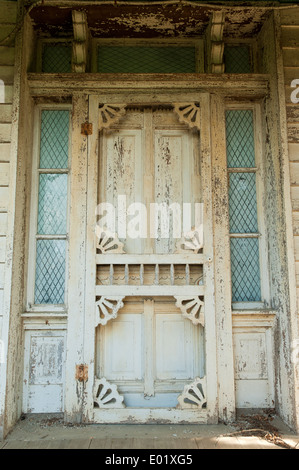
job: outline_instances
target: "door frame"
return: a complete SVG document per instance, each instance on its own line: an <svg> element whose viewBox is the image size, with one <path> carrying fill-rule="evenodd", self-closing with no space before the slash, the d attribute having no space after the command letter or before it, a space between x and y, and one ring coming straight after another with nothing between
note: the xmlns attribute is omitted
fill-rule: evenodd
<svg viewBox="0 0 299 470"><path fill-rule="evenodd" d="M94 409L93 391L95 372L95 309L96 265L95 261L96 249L96 237L94 232L96 219L95 210L97 202L98 168L98 140L99 104L126 103L132 105L151 105L158 104L175 105L176 101L171 93L167 96L163 93L142 93L130 92L124 93L120 89L116 94L114 90L113 94L109 93L104 96L94 95L89 95L89 122L93 127L93 133L88 136L87 210L86 248L85 307L83 342L83 360L84 366L88 372L88 380L83 380L83 397L82 418L84 422L99 423L111 423L130 422L133 415L134 423L156 422L163 418L172 423L183 421L188 421L198 423L218 423L217 398L217 350L215 309L213 228L211 155L210 110L210 93L192 93L193 102L199 102L201 109L201 119L200 140L202 160L202 191L205 196L204 211L204 245L205 311L205 336L207 409L200 412L192 410L163 409L163 416L161 416L161 409L142 409L138 408L110 409ZM190 93L180 93L180 102L190 102Z"/></svg>

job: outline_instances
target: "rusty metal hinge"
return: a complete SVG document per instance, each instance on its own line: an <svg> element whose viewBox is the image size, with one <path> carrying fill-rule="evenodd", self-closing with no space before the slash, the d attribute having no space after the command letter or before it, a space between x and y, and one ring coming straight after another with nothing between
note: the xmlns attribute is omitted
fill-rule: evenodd
<svg viewBox="0 0 299 470"><path fill-rule="evenodd" d="M81 135L86 135L84 136L92 135L93 131L93 128L92 123L86 122L81 124Z"/></svg>
<svg viewBox="0 0 299 470"><path fill-rule="evenodd" d="M76 365L76 374L75 379L79 381L80 382L86 382L88 379L88 366L85 364L78 364L80 365Z"/></svg>

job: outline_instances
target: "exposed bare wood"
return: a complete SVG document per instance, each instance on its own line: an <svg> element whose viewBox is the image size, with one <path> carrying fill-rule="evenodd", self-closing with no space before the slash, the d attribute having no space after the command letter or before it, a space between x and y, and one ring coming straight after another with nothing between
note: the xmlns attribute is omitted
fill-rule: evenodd
<svg viewBox="0 0 299 470"><path fill-rule="evenodd" d="M299 25L293 26L282 26L281 29L281 41L282 47L299 47Z"/></svg>
<svg viewBox="0 0 299 470"><path fill-rule="evenodd" d="M14 65L15 55L15 51L14 47L6 46L0 46L0 65L3 66L10 66Z"/></svg>
<svg viewBox="0 0 299 470"><path fill-rule="evenodd" d="M9 1L3 1L2 3L2 7L0 13L0 24L14 24L16 23L17 15L17 4L13 3Z"/></svg>
<svg viewBox="0 0 299 470"><path fill-rule="evenodd" d="M9 104L1 104L0 107L0 122L3 123L11 123L12 117L12 106Z"/></svg>
<svg viewBox="0 0 299 470"><path fill-rule="evenodd" d="M280 17L281 25L287 25L285 26L294 25L299 25L299 12L298 8L287 8L285 9L281 9L280 12Z"/></svg>
<svg viewBox="0 0 299 470"><path fill-rule="evenodd" d="M299 47L289 47L285 46L287 47L282 48L283 60L285 68L286 67L299 67Z"/></svg>

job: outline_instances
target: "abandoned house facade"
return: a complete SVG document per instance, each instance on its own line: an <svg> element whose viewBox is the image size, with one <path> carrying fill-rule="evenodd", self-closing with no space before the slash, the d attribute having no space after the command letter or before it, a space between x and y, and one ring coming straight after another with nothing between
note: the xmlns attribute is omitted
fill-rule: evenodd
<svg viewBox="0 0 299 470"><path fill-rule="evenodd" d="M234 421L237 409L273 408L293 430L299 427L298 324L299 266L299 6L294 2L172 1L148 2L82 0L0 1L0 412L0 434L3 439L23 413L63 413L66 423L213 423Z"/></svg>

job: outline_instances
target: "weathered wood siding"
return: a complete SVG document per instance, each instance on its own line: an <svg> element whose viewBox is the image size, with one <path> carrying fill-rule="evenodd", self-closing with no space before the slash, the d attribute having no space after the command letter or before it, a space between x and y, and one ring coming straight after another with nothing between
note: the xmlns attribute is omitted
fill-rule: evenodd
<svg viewBox="0 0 299 470"><path fill-rule="evenodd" d="M5 271L6 243L7 225L7 213L9 197L9 182L10 160L11 133L13 88L14 72L15 50L13 43L13 34L11 34L10 40L6 40L7 36L14 32L16 24L17 8L17 2L5 1L1 1L0 18L0 87L2 87L4 82L4 92L0 89L0 336L3 311L3 294Z"/></svg>
<svg viewBox="0 0 299 470"><path fill-rule="evenodd" d="M297 298L299 299L299 104L295 104L291 102L291 94L294 89L290 87L292 80L299 79L299 7L296 9L287 9L281 11L281 43L283 55L283 59L285 82L288 137L289 156L290 164L291 192L293 215L293 225L296 271Z"/></svg>

